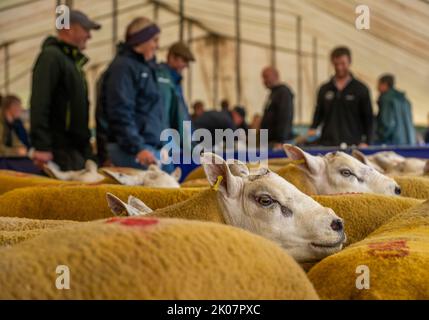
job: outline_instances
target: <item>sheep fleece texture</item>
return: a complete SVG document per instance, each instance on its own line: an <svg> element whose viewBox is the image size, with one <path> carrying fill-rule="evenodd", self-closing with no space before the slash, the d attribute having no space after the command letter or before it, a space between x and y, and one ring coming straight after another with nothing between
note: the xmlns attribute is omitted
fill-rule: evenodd
<svg viewBox="0 0 429 320"><path fill-rule="evenodd" d="M348 238L347 245L363 239L380 226L394 216L413 206L420 204L421 200L399 197L378 195L362 194L346 194L348 195L324 196L313 196L313 198L323 206L332 208L345 222L345 230ZM217 201L216 192L211 189L203 191L186 201L161 209L157 210L150 214L151 216L176 218L208 221L220 223L225 223L222 213Z"/></svg>
<svg viewBox="0 0 429 320"><path fill-rule="evenodd" d="M299 265L277 245L260 237L233 227L213 223L167 219L116 217L108 220L80 223L44 233L35 238L10 247L0 248L0 299L319 299L313 287ZM57 290L56 285L56 269L58 265L68 266L70 273L70 290Z"/></svg>
<svg viewBox="0 0 429 320"><path fill-rule="evenodd" d="M353 245L338 253L323 260L310 270L308 275L322 299L429 299L429 200L421 205L414 207L395 217L374 232L364 240ZM356 268L361 265L368 266L370 274L370 288L360 290L356 288Z"/></svg>
<svg viewBox="0 0 429 320"><path fill-rule="evenodd" d="M63 185L55 187L32 187L16 189L0 196L0 216L15 217L21 217L35 219L69 220L84 221L88 221L111 217L112 215L106 201L106 193L110 192L122 198L127 199L130 194L139 198L153 209L161 208L186 200L200 191L199 189L168 189L114 185Z"/></svg>
<svg viewBox="0 0 429 320"><path fill-rule="evenodd" d="M21 218L0 217L0 246L9 246L35 237L45 232L56 228L60 228L77 222L68 221L64 220L37 220Z"/></svg>

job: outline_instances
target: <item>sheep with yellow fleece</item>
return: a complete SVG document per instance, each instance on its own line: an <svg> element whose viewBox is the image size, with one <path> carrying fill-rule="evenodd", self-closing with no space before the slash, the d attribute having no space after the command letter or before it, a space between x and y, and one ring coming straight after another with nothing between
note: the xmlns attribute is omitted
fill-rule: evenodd
<svg viewBox="0 0 429 320"><path fill-rule="evenodd" d="M0 248L0 288L0 299L253 299L318 299L314 289L303 271L292 258L272 242L242 230L218 224L170 219L138 218L114 218L104 221L81 223L44 233L35 238L7 248ZM70 290L58 290L56 285L69 286ZM63 277L56 273L58 266L64 266L60 273Z"/></svg>
<svg viewBox="0 0 429 320"><path fill-rule="evenodd" d="M30 174L20 172L5 170L0 170L0 195L17 188L27 187L34 186L46 186L53 185L55 186L64 184L64 182L49 178Z"/></svg>
<svg viewBox="0 0 429 320"><path fill-rule="evenodd" d="M311 197L324 207L332 208L335 213L345 221L345 231L347 235L347 241L345 245L354 243L363 239L368 235L394 216L402 212L407 209L422 203L422 200L410 198L378 195L362 194L346 194L344 195L331 195L313 196ZM209 189L197 194L188 200L160 209L154 211L146 216L151 216L167 218L179 218L184 219L208 221L220 223L226 223L219 205L217 199L216 191Z"/></svg>
<svg viewBox="0 0 429 320"><path fill-rule="evenodd" d="M4 170L0 170L0 195L13 190L20 188L32 187L63 186L68 186L79 185L83 182L71 181L65 181L59 180L37 175L30 174L14 171ZM88 185L107 184L118 184L115 180L105 175L104 179L99 183L92 183Z"/></svg>
<svg viewBox="0 0 429 320"><path fill-rule="evenodd" d="M56 187L33 187L16 189L0 196L0 216L11 217L19 217L35 219L45 219L86 221L112 217L111 213L106 204L105 199L106 192L111 192L124 197L130 194L140 198L153 208L161 208L185 200L201 191L197 189L164 189L141 187L132 187L117 185L64 185Z"/></svg>
<svg viewBox="0 0 429 320"><path fill-rule="evenodd" d="M429 201L426 202L394 217L361 242L356 243L339 253L325 259L312 268L308 275L322 299L429 299Z"/></svg>
<svg viewBox="0 0 429 320"><path fill-rule="evenodd" d="M0 217L0 246L9 246L35 237L47 231L48 231L70 225L77 222L68 221L64 220L37 220L21 218Z"/></svg>
<svg viewBox="0 0 429 320"><path fill-rule="evenodd" d="M425 200L429 199L429 179L425 177L405 176L397 176L393 178L398 182L398 184L401 186L402 194L407 197L411 197Z"/></svg>

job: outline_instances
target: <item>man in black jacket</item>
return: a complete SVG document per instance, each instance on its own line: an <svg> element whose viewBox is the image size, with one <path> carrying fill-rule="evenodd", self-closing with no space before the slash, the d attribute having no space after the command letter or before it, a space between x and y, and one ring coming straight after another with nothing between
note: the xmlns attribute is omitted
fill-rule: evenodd
<svg viewBox="0 0 429 320"><path fill-rule="evenodd" d="M327 146L338 146L343 143L365 147L371 143L373 122L373 114L371 100L369 90L366 85L355 78L350 71L351 59L351 53L349 49L345 47L338 47L331 52L331 61L335 69L335 76L328 82L321 86L318 94L317 103L312 125L308 133L309 136L314 136L318 127L322 125L322 130L320 139L317 143Z"/></svg>
<svg viewBox="0 0 429 320"><path fill-rule="evenodd" d="M268 129L268 141L270 147L276 149L281 148L283 143L293 138L292 127L294 113L293 98L293 94L290 88L286 85L280 82L279 71L273 67L268 67L263 70L262 74L264 85L272 91L265 106L263 118L261 124L261 129Z"/></svg>
<svg viewBox="0 0 429 320"><path fill-rule="evenodd" d="M31 123L31 139L34 150L32 158L36 165L40 166L52 160L58 164L62 170L75 170L82 169L86 160L92 156L89 140L91 135L88 126L89 113L88 90L83 68L89 59L81 53L86 47L86 43L91 37L90 31L100 29L100 25L92 21L84 14L78 11L70 11L70 28L58 30L58 37L50 36L44 41L41 52L38 57L33 70L31 105L30 109Z"/></svg>

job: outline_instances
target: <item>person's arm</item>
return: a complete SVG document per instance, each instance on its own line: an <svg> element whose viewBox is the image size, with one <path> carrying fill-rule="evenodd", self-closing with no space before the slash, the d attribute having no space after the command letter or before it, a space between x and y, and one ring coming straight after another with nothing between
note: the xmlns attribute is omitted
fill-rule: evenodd
<svg viewBox="0 0 429 320"><path fill-rule="evenodd" d="M21 142L18 138L19 137L14 137L15 132L11 132L3 126L5 125L1 123L0 124L0 157L8 157L25 156L27 151L27 149ZM9 132L11 136L11 141L8 142L3 140L5 138L6 134L5 135L5 130L9 131ZM11 143L8 146L7 143Z"/></svg>
<svg viewBox="0 0 429 320"><path fill-rule="evenodd" d="M324 89L323 91L320 87L318 94L317 100L317 104L315 108L312 125L311 124L310 129L317 129L324 121L324 106L323 102L324 96Z"/></svg>
<svg viewBox="0 0 429 320"><path fill-rule="evenodd" d="M370 143L371 145L373 132L372 133L373 127L373 112L371 99L369 90L366 87L363 95L360 100L360 104L359 109L361 113L361 118L363 129L363 131L366 136L366 141L360 141L369 145Z"/></svg>
<svg viewBox="0 0 429 320"><path fill-rule="evenodd" d="M291 92L288 90L283 90L279 95L275 97L274 101L276 113L275 114L275 123L274 128L271 129L275 131L275 136L279 139L278 143L284 143L288 138L288 134L292 131L293 109L293 100Z"/></svg>
<svg viewBox="0 0 429 320"><path fill-rule="evenodd" d="M49 51L43 51L39 56L33 70L32 81L32 90L30 103L31 141L34 148L38 151L50 152L52 148L52 135L50 125L50 116L52 104L52 98L55 92L61 73L61 65L57 55L53 52Z"/></svg>
<svg viewBox="0 0 429 320"><path fill-rule="evenodd" d="M133 71L130 66L117 65L112 68L110 75L106 80L105 90L107 119L109 123L109 130L111 130L117 142L122 149L130 154L137 155L140 151L145 149L145 143L144 138L140 135L138 127L135 120L136 116L135 112L138 89L133 76Z"/></svg>

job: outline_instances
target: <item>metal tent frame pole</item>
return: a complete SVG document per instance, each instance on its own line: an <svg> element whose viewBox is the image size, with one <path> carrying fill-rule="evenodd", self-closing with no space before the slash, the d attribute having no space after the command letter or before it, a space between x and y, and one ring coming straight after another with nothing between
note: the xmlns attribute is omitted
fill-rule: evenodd
<svg viewBox="0 0 429 320"><path fill-rule="evenodd" d="M303 93L302 86L303 88L302 66L303 66L302 61L302 17L297 15L296 20L296 34L297 60L296 64L297 68L297 98L298 116L298 120L301 124L303 120Z"/></svg>
<svg viewBox="0 0 429 320"><path fill-rule="evenodd" d="M219 86L219 39L220 38L215 35L212 36L213 42L212 40L213 48L213 109L214 107L215 109L218 104Z"/></svg>
<svg viewBox="0 0 429 320"><path fill-rule="evenodd" d="M185 21L184 14L184 0L179 0L179 14L180 18L179 31L179 39L182 43L184 39L184 25Z"/></svg>
<svg viewBox="0 0 429 320"><path fill-rule="evenodd" d="M187 95L189 103L192 103L192 89L193 71L192 64L189 64L188 68L187 79ZM187 26L187 32L188 36L187 41L188 46L192 52L193 32L193 25L191 21L188 21Z"/></svg>
<svg viewBox="0 0 429 320"><path fill-rule="evenodd" d="M276 50L277 52L276 43L276 25L275 4L275 0L270 0L270 36L271 56L271 65L275 68L277 63L276 58Z"/></svg>
<svg viewBox="0 0 429 320"><path fill-rule="evenodd" d="M114 56L116 52L116 47L118 40L118 0L112 0L112 55Z"/></svg>
<svg viewBox="0 0 429 320"><path fill-rule="evenodd" d="M312 55L313 63L313 92L315 92L317 91L318 83L318 41L317 37L313 37L312 44L313 57ZM315 106L317 102L317 99L316 94L313 94L313 106Z"/></svg>
<svg viewBox="0 0 429 320"><path fill-rule="evenodd" d="M9 49L10 43L5 43L3 47L4 53L4 86L6 94L9 94L10 92L10 53Z"/></svg>
<svg viewBox="0 0 429 320"><path fill-rule="evenodd" d="M234 13L235 21L235 25L236 47L235 64L236 78L236 88L237 104L241 104L242 93L241 76L241 44L240 11L240 0L235 0L234 4L235 14Z"/></svg>

